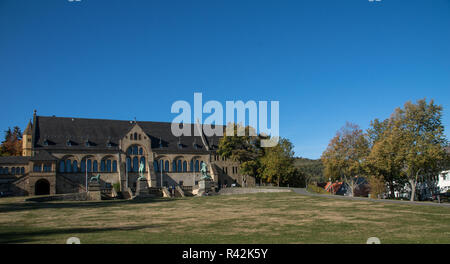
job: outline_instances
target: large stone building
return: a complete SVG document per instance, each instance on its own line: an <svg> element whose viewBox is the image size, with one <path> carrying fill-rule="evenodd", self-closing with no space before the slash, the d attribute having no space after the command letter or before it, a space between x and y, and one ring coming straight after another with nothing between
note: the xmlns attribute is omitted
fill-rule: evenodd
<svg viewBox="0 0 450 264"><path fill-rule="evenodd" d="M244 176L239 173L239 163L220 158L216 153L220 136L206 137L203 132L200 136L194 136L194 130L202 131L201 125L189 124L192 136L174 136L171 132L171 123L75 118L37 116L36 111L23 134L23 155L16 157L0 157L0 190L3 194L14 195L28 195L57 194L83 192L86 190L86 181L100 173L102 188L109 188L114 184L120 183L122 191L133 191L138 177L138 167L142 161L145 165L145 173L150 187L172 186L179 185L196 187L201 176L200 170L201 162L206 162L210 174L219 187L234 185L239 186L255 186L254 178Z"/></svg>

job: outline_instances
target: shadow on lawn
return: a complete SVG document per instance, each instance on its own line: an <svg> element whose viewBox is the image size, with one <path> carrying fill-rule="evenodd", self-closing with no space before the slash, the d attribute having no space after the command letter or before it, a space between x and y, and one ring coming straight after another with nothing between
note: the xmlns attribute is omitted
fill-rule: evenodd
<svg viewBox="0 0 450 264"><path fill-rule="evenodd" d="M125 200L103 201L96 202L92 201L83 201L51 202L22 202L6 203L0 204L0 213L4 213L22 211L26 210L43 209L56 208L54 209L63 208L103 208L111 206L134 204L160 203L175 201L178 199L150 198L149 199L135 200Z"/></svg>
<svg viewBox="0 0 450 264"><path fill-rule="evenodd" d="M15 243L39 243L39 237L43 236L62 235L68 236L65 239L82 234L101 232L116 231L132 231L151 228L159 228L159 225L141 225L139 226L121 227L99 228L70 228L56 229L30 230L29 231L25 230L2 232L0 228L0 244ZM67 241L63 240L59 243L63 244Z"/></svg>

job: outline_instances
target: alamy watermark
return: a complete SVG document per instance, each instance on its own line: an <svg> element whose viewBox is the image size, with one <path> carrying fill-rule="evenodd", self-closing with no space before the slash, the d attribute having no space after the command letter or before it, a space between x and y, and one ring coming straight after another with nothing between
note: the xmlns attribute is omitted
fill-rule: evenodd
<svg viewBox="0 0 450 264"><path fill-rule="evenodd" d="M245 127L246 123L251 129L248 130L249 136L257 136L257 134L268 136L267 139L261 139L261 147L273 147L277 145L279 140L279 101L270 101L270 129L268 126L268 101L259 101L258 102L252 100L245 102L239 100L237 101L226 101L225 106L226 136L235 136L233 124L238 124L237 136L244 136L246 133ZM197 129L194 129L194 136L200 136L202 132L207 136L223 136L224 107L219 101L211 100L203 104L203 100L202 93L194 93L194 112L193 114L194 120L197 124ZM171 113L179 114L173 120L171 126L171 131L174 136L191 136L191 126L185 126L180 124L193 124L192 119L192 109L190 103L184 100L180 100L173 103L171 109ZM203 114L210 114L204 121ZM246 111L248 111L248 122L246 122Z"/></svg>

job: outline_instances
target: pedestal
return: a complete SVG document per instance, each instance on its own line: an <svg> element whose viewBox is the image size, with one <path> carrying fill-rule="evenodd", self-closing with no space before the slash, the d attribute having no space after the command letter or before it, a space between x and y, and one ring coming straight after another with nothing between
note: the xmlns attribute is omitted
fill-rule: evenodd
<svg viewBox="0 0 450 264"><path fill-rule="evenodd" d="M101 200L101 192L100 183L96 182L91 182L88 184L88 188L87 195L88 200Z"/></svg>
<svg viewBox="0 0 450 264"><path fill-rule="evenodd" d="M203 179L201 180L200 180L198 184L199 184L199 189L197 194L198 196L202 196L211 194L212 190L211 186L212 187L213 186L212 184L213 182L211 180Z"/></svg>
<svg viewBox="0 0 450 264"><path fill-rule="evenodd" d="M155 195L150 193L147 179L143 178L141 178L137 180L136 184L136 188L135 197L134 195L133 199L138 199L154 197Z"/></svg>

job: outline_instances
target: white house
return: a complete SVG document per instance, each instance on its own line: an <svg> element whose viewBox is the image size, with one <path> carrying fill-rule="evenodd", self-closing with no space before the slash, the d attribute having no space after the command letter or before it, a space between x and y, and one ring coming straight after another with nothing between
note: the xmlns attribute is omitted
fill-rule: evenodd
<svg viewBox="0 0 450 264"><path fill-rule="evenodd" d="M444 192L448 192L446 191L450 190L450 170L448 170L441 172L439 175L438 182L437 186L439 187L441 193Z"/></svg>

